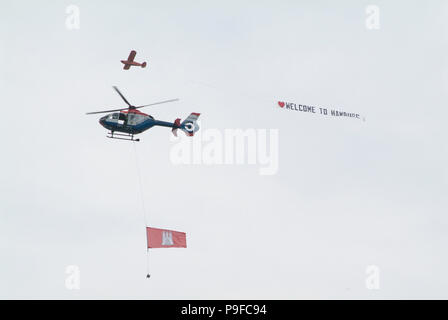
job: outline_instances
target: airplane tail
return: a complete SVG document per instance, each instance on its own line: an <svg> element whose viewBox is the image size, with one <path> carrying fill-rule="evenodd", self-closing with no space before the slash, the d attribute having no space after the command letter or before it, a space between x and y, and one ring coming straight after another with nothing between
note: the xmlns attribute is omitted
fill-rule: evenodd
<svg viewBox="0 0 448 320"><path fill-rule="evenodd" d="M146 62L143 62L141 66L143 68L145 68L147 64Z"/></svg>
<svg viewBox="0 0 448 320"><path fill-rule="evenodd" d="M181 129L188 136L193 136L195 132L199 131L199 127L197 123L197 119L198 119L200 114L198 113L191 113L182 123L180 118L179 118L175 120L174 125L172 131L175 136L177 136L177 129Z"/></svg>

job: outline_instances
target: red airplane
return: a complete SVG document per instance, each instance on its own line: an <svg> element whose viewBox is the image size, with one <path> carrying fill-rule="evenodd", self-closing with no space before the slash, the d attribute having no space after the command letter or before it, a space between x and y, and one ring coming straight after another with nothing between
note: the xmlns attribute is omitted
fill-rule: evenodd
<svg viewBox="0 0 448 320"><path fill-rule="evenodd" d="M127 70L132 66L140 66L143 68L145 68L147 64L145 63L147 62L139 63L134 61L134 59L136 55L136 51L132 50L129 55L128 59L126 60L121 60L121 64L122 62L124 65L123 69L126 70Z"/></svg>

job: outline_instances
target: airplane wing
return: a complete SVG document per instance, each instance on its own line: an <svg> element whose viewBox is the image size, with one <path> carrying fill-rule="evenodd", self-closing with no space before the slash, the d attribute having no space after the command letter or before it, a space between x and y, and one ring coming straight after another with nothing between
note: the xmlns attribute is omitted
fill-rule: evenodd
<svg viewBox="0 0 448 320"><path fill-rule="evenodd" d="M125 64L123 68L124 70L128 70L131 66L130 64Z"/></svg>
<svg viewBox="0 0 448 320"><path fill-rule="evenodd" d="M133 62L136 55L136 51L132 50L129 55L128 59L126 60L129 62Z"/></svg>

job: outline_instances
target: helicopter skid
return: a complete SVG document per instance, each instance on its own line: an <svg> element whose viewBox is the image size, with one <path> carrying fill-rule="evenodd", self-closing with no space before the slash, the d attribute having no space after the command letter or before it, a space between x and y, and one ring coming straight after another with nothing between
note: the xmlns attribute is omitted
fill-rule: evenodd
<svg viewBox="0 0 448 320"><path fill-rule="evenodd" d="M141 140L139 139L134 139L134 136L131 134L125 134L110 132L108 132L108 134L107 138L123 140L131 141L135 141L137 142Z"/></svg>

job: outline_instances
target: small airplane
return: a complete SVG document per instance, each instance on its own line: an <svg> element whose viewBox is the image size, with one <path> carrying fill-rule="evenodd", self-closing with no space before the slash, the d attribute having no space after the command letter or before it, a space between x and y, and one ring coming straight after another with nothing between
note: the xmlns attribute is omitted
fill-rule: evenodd
<svg viewBox="0 0 448 320"><path fill-rule="evenodd" d="M133 141L140 141L140 139L134 139L134 135L141 133L155 126L171 127L174 135L177 136L177 130L180 129L188 136L193 136L199 129L197 122L200 113L191 113L182 123L180 118L178 118L173 122L174 123L156 120L152 116L139 111L136 109L154 105L176 101L179 99L174 99L162 101L136 107L130 104L117 87L113 86L114 89L120 96L128 106L127 108L122 108L104 111L89 112L85 114L96 114L113 112L99 119L99 123L104 127L110 131L107 137L109 138Z"/></svg>
<svg viewBox="0 0 448 320"><path fill-rule="evenodd" d="M147 64L146 62L140 63L134 61L134 59L136 55L136 51L132 50L129 55L127 60L121 60L121 64L122 62L124 65L123 69L126 70L127 70L132 66L140 66L143 68L145 68Z"/></svg>

